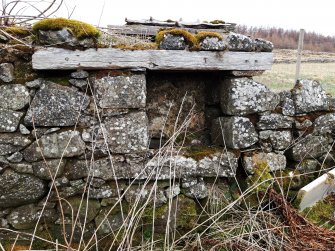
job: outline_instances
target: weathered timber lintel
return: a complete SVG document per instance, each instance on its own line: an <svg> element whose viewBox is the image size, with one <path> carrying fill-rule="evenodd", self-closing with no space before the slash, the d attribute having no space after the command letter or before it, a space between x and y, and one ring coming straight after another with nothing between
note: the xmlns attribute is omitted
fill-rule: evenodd
<svg viewBox="0 0 335 251"><path fill-rule="evenodd" d="M194 51L152 50L123 50L111 48L95 49L90 49L83 51L74 51L58 48L47 48L38 50L34 53L32 59L33 69L38 70L64 70L87 69L133 69L144 68L150 70L169 70L176 71L180 70L189 71L195 70L212 71L220 71L237 70L244 71L267 70L271 69L273 58L273 53L257 52L234 52L228 51L222 52Z"/></svg>

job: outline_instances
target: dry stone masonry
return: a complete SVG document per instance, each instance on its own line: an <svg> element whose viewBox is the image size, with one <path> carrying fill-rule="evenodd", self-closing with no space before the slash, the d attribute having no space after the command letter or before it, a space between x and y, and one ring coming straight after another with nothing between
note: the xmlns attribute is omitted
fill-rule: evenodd
<svg viewBox="0 0 335 251"><path fill-rule="evenodd" d="M155 206L158 210L156 232L164 235L169 203L173 203L177 208L173 217L182 217L184 221L176 221L175 229L182 233L196 225L198 204L206 200L215 188L232 198L237 192L232 178L238 177L246 185L247 177L254 174L256 167L265 162L272 172L295 170L301 173L319 169L320 163L328 163L333 150L335 125L334 101L316 80L299 80L292 90L276 93L252 79L248 72L233 73L229 71L177 72L164 72L141 69L83 69L49 72L31 70L31 52L15 49L4 49L6 54L0 61L0 228L32 231L39 218L61 236L63 230L71 228L72 210L80 215L78 225L83 223L86 214L87 231L91 233L100 225L97 234L103 236L119 229L124 221L124 216L134 203L146 203L152 211ZM237 34L231 34L223 41L217 38L205 38L200 45L202 51L223 50L251 52L270 52L273 47L270 42ZM38 35L42 44L67 43L72 46L80 43L65 29L57 31L41 31ZM167 35L159 46L163 49L185 49L186 43L179 37ZM142 219L152 224L152 214L146 212ZM84 47L89 46L92 41L86 40L79 44ZM80 240L81 232L74 235L74 240ZM63 205L61 210L60 197L68 202ZM13 238L1 232L0 238ZM84 206L80 208L83 193L85 198ZM127 206L120 209L120 202ZM62 222L68 226L63 229ZM106 219L107 212L112 212Z"/></svg>

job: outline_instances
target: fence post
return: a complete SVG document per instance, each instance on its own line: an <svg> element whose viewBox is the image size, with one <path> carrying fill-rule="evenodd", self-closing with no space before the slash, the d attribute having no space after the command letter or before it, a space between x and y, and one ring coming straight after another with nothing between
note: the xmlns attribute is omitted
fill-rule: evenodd
<svg viewBox="0 0 335 251"><path fill-rule="evenodd" d="M305 30L304 29L300 29L299 39L298 44L297 59L296 66L295 83L296 83L298 79L299 81L300 75L301 61L301 57L303 48L304 34Z"/></svg>

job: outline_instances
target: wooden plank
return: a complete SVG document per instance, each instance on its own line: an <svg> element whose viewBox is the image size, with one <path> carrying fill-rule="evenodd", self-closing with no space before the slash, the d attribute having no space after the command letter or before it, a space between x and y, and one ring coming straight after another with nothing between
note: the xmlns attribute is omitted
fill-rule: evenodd
<svg viewBox="0 0 335 251"><path fill-rule="evenodd" d="M223 23L215 23L215 24L208 22L193 22L173 21L164 21L156 20L151 18L147 20L146 19L140 20L135 20L127 19L126 17L125 21L127 25L139 25L148 26L146 25L154 26L175 27L181 27L181 28L185 27L197 29L199 28L208 29L214 28L215 29L221 29L234 30L236 26L236 23L227 23L229 22Z"/></svg>
<svg viewBox="0 0 335 251"><path fill-rule="evenodd" d="M254 70L242 71L238 71L234 70L234 71L229 72L232 76L241 77L250 77L259 76L263 74L265 72L262 70Z"/></svg>
<svg viewBox="0 0 335 251"><path fill-rule="evenodd" d="M324 174L305 186L299 190L297 197L298 200L300 201L299 206L299 210L302 211L306 208L310 207L314 205L319 201L320 201L325 198L325 197L331 193L335 192L335 169L333 169L327 173Z"/></svg>
<svg viewBox="0 0 335 251"><path fill-rule="evenodd" d="M108 25L107 28L109 33L116 34L126 35L139 36L145 36L150 37L155 36L157 32L161 29L167 28L163 26L151 26L145 25L147 26L141 25L122 25L124 26L118 25ZM205 31L217 32L221 34L225 34L229 33L230 29L220 29L212 28L200 29L190 28L184 27L183 29L195 34L196 32Z"/></svg>
<svg viewBox="0 0 335 251"><path fill-rule="evenodd" d="M191 52L184 50L176 51L178 50L125 50L110 48L94 49L90 49L83 51L74 51L58 48L46 48L35 51L32 58L33 68L37 70L63 70L86 69L118 69L145 68L151 70L184 70L182 71L195 70L213 71L220 70L267 70L271 69L273 58L273 53L257 52L232 52L228 51L222 52L196 51Z"/></svg>

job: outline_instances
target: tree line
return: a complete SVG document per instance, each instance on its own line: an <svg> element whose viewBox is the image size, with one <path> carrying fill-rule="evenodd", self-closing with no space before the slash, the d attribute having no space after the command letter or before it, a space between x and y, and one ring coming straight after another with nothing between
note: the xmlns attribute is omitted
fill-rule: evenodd
<svg viewBox="0 0 335 251"><path fill-rule="evenodd" d="M245 25L239 25L236 32L257 38L262 38L270 41L274 43L275 48L280 49L296 49L297 47L299 35L299 31L293 30L286 30L282 28L278 28L274 27L270 28L258 27L249 27ZM313 32L305 32L304 39L304 50L318 51L327 52L335 52L335 36L327 36Z"/></svg>

